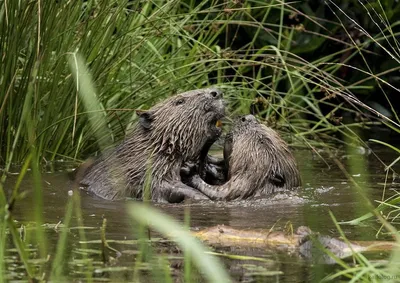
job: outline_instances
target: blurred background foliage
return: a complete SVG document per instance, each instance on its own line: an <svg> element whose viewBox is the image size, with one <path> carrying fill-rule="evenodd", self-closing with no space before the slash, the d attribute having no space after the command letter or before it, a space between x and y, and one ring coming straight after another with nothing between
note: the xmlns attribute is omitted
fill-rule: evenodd
<svg viewBox="0 0 400 283"><path fill-rule="evenodd" d="M317 145L323 140L341 142L343 135L349 135L348 127L353 126L370 129L377 123L385 122L396 133L400 127L396 111L399 105L395 99L399 86L400 50L398 41L400 4L396 1L307 1L294 2L274 1L189 1L140 1L114 0L60 1L45 3L38 1L0 1L0 98L0 164L22 163L32 145L36 149L40 160L69 159L82 159L98 150L94 133L97 129L88 123L89 116L78 95L79 86L74 82L71 69L77 53L83 56L90 71L108 128L103 140L110 145L122 139L136 119L134 109L147 109L162 99L181 91L216 85L225 90L231 114L252 112L273 126L292 134L291 143ZM378 117L379 112L386 117Z"/></svg>

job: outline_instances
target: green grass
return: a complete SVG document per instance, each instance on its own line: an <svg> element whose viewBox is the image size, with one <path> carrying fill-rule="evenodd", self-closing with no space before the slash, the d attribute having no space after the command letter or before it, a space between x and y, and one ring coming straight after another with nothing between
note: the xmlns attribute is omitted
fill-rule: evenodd
<svg viewBox="0 0 400 283"><path fill-rule="evenodd" d="M74 3L42 5L28 2L3 5L0 47L6 59L2 63L3 74L0 83L1 96L0 121L1 162L9 167L13 163L21 163L29 151L26 141L31 139L41 160L51 161L63 158L82 159L99 149L94 140L108 146L120 140L129 130L136 117L134 109L151 107L156 102L179 91L203 87L213 83L226 90L228 99L232 102L232 114L249 111L249 106L255 97L264 96L270 101L264 113L284 125L289 125L302 142L324 132L343 131L331 125L329 118L337 109L325 115L320 107L336 105L329 97L338 96L351 99L351 87L344 84L334 76L345 62L338 63L338 58L346 52L357 55L364 45L356 45L312 61L307 61L290 50L298 48L297 39L303 34L292 27L283 25L283 17L295 11L293 7L275 1L267 5L256 1L249 1L242 4L220 4L216 2L164 1L151 2L103 1L88 1L81 5ZM83 59L93 79L93 90L99 102L97 109L91 109L79 95L80 82L73 79L78 66L69 69L68 64L74 65L78 50ZM233 49L228 42L223 43L222 39L240 27L245 27L252 40L238 49ZM92 110L105 117L105 125L93 125L86 114ZM266 42L262 48L256 50L256 42L265 37ZM21 115L29 115L30 126L22 123ZM359 109L347 107L346 111L358 113ZM26 127L32 128L34 132L30 138ZM327 95L321 99L320 94L322 88ZM315 117L315 121L305 119L306 115ZM258 18L262 11L266 12L259 21ZM359 105L365 106L361 101L352 101ZM324 39L324 31L317 34ZM386 40L380 37L377 42ZM275 11L281 16L276 18Z"/></svg>
<svg viewBox="0 0 400 283"><path fill-rule="evenodd" d="M0 282L5 281L6 264L3 260L6 253L5 240L10 232L28 278L60 280L65 278L68 240L67 230L74 215L79 221L79 226L84 228L79 198L74 194L67 205L65 217L54 259L38 268L34 268L26 251L27 242L22 241L13 218L13 204L25 196L19 191L20 182L30 167L34 182L32 202L36 230L31 242L39 245L38 258L45 259L49 253L46 236L42 226L45 207L41 182L41 165L58 160L80 161L120 141L136 121L135 109L146 109L175 92L216 85L225 91L232 115L249 112L250 106L258 97L265 104L259 115L285 133L290 132L294 144L309 147L335 147L337 143L358 144L360 140L353 128L367 128L378 124L400 133L400 121L389 94L397 89L389 77L399 71L400 53L396 16L399 9L391 7L390 1L362 2L360 8L373 27L365 28L343 10L343 5L328 0L333 17L327 20L323 4L316 8L309 3L292 3L277 1L167 1L90 0L84 1L0 1L0 163L3 170L0 186ZM184 248L193 245L194 249L186 253L184 276L189 282L193 272L191 263L211 277L209 267L203 260L215 261L204 253L204 249L177 226L181 236L177 242ZM347 265L331 279L352 273L354 282L361 278L375 282L369 274L395 275L399 253L394 252L384 271L378 270L361 256L355 259L364 264L358 269ZM358 193L365 194L369 213L380 220L386 232L397 233L388 221L396 221L399 209L398 198L389 199L374 210L362 188ZM362 100L371 92L378 93L386 103L388 115L383 115ZM13 165L21 165L19 179L8 199L3 183ZM165 258L159 258L156 277L171 281ZM135 276L140 277L140 264L152 254L143 243L142 258L138 260ZM228 280L224 270L216 263L212 263L220 271L209 281ZM363 118L350 124L344 122L338 113L344 113ZM303 23L286 24L291 16L304 18ZM357 36L349 26L349 21L359 28L364 37ZM329 43L342 44L333 52L325 50ZM387 146L398 152L396 147L385 141L373 141ZM165 234L165 226L160 222L154 228ZM85 230L79 229L79 238L85 243ZM387 167L388 173L400 159L396 158ZM349 78L341 77L345 69L353 73ZM91 272L85 272L86 280L93 280ZM384 60L385 64L376 67L377 60ZM364 163L349 165L355 170ZM359 212L364 212L366 206L360 205ZM137 218L138 222L145 222L145 218ZM341 30L345 37L336 36ZM90 262L87 255L82 259ZM374 20L380 16L382 21Z"/></svg>
<svg viewBox="0 0 400 283"><path fill-rule="evenodd" d="M367 39L364 44L374 44L383 50L386 55L396 63L394 69L398 69L400 65L399 47L396 34L392 29L399 23L390 24L387 12L390 11L384 9L382 3L389 4L384 2L360 2L362 7L369 17L371 21L380 31L375 35L372 35L332 1L328 2L333 6L332 10L349 37L353 45L357 48L366 69L361 69L351 66L349 67L356 69L361 72L368 74L368 80L374 80L378 88L389 106L388 110L392 115L394 119L390 119L370 107L365 107L371 112L382 118L384 124L395 132L399 132L399 117L387 93L386 87L395 88L384 77L384 73L375 74L373 66L369 63L368 56L360 49L360 45L356 43L341 20L339 15L343 15L353 23ZM341 224L345 224L357 225L374 216L382 226L375 237L379 237L384 231L389 235L399 244L400 240L396 227L396 223L399 207L398 205L399 197L395 195L384 201L378 201L380 204L376 209L370 200L368 186L369 182L362 173L360 178L356 181L352 176L357 173L362 172L367 165L365 160L361 160L349 159L348 167L351 171L347 172L341 164L337 164L344 172L347 178L354 184L355 192L363 200L358 203L358 215L365 215L353 220ZM339 271L326 277L326 281L336 280L339 278L346 278L351 282L370 282L397 281L400 277L399 269L400 255L398 249L394 249L387 261L371 261L366 257L360 254L355 253L353 256L353 261L356 265L349 265L338 259L337 262L341 267ZM382 200L386 198L385 196L389 173L395 174L393 167L400 160L397 156L390 164L385 166L386 176L386 180L382 190ZM385 141L370 139L370 142L385 146L393 150L398 153L399 149ZM331 212L331 216L342 238L346 239L346 237L337 221ZM353 142L348 143L354 145L363 141L358 138L354 138L358 135L353 131ZM375 21L376 17L380 18L381 22ZM347 146L348 150L351 154L351 147ZM363 210L369 211L366 214ZM359 184L363 184L362 188Z"/></svg>
<svg viewBox="0 0 400 283"><path fill-rule="evenodd" d="M193 259L193 262L197 265L198 269L203 271L206 278L210 282L230 282L229 276L226 271L217 258L210 255L205 251L207 251L199 241L191 236L188 230L183 228L173 220L148 206L137 204L131 204L127 210L131 217L143 225L150 225L159 232L171 238L181 246L184 250L190 254ZM189 258L185 261L188 265Z"/></svg>

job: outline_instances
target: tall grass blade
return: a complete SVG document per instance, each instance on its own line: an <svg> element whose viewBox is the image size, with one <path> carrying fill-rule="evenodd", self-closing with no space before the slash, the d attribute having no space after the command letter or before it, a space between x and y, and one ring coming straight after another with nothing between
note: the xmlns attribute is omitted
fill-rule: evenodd
<svg viewBox="0 0 400 283"><path fill-rule="evenodd" d="M70 58L69 63L76 82L76 90L80 96L83 102L85 107L89 113L90 117L89 121L92 128L93 129L101 149L103 149L112 141L105 141L104 137L108 137L112 138L111 134L105 123L105 118L106 114L97 96L93 85L93 81L84 60L81 55L77 53L73 53Z"/></svg>
<svg viewBox="0 0 400 283"><path fill-rule="evenodd" d="M52 268L50 278L51 281L57 282L66 281L65 272L66 263L68 263L68 253L67 255L68 247L68 237L70 237L69 229L73 213L74 203L73 199L71 196L68 200L66 207L66 210L63 223L62 231L61 231L59 239L57 243L56 252L54 256L54 259L52 263Z"/></svg>
<svg viewBox="0 0 400 283"><path fill-rule="evenodd" d="M206 253L208 250L186 230L177 223L174 220L150 207L143 204L136 203L128 205L128 212L131 217L142 225L149 226L156 230L165 236L175 241L182 249L186 249L190 252L193 261L196 265L199 271L207 278L209 282L231 282L229 276L226 272L224 267L217 258Z"/></svg>

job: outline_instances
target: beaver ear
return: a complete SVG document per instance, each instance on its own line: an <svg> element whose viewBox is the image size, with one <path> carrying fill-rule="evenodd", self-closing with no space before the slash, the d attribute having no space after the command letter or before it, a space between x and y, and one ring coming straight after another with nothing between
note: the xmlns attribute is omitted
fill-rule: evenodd
<svg viewBox="0 0 400 283"><path fill-rule="evenodd" d="M136 110L136 113L139 117L139 124L145 129L150 129L152 121L153 121L153 113L150 111L140 110Z"/></svg>

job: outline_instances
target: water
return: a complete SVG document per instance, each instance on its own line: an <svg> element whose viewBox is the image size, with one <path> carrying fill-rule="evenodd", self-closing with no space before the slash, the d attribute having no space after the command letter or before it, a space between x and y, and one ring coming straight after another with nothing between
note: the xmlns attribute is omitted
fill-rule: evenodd
<svg viewBox="0 0 400 283"><path fill-rule="evenodd" d="M275 196L270 199L229 203L221 202L209 202L171 205L165 204L154 204L154 206L178 220L183 221L185 209L189 209L192 229L197 230L218 225L227 225L240 229L268 229L272 227L277 231L282 230L289 222L295 229L299 226L305 225L322 234L337 237L338 233L328 211L332 211L338 221L347 221L360 216L366 212L362 198L356 191L340 170L336 167L331 159L322 160L310 151L303 150L295 152L303 180L303 189L298 192ZM215 250L223 253L261 257L264 261L222 259L231 275L237 281L251 282L258 280L265 282L299 282L313 280L319 280L337 268L333 265L314 264L295 253L280 252L256 248L226 247ZM125 210L126 201L111 202L99 199L81 192L81 198L83 218L87 240L92 241L88 247L95 250L88 254L94 259L93 268L98 269L104 268L99 255L100 243L100 228L105 217L107 219L106 238L110 240L127 240L134 239L135 224L130 220ZM56 172L43 174L44 200L45 204L43 217L46 224L56 224L63 221L71 183L63 167L60 173L56 168ZM116 281L130 280L138 247L134 244L118 243L109 244L123 254L113 263L113 268L120 267L120 269L108 272L98 272L99 279ZM366 177L369 183L360 183L361 187L368 191L370 200L378 200L382 198L383 184L385 178L383 165L372 155L368 155L366 164L359 173L353 171L356 181ZM350 240L375 240L375 234L379 227L375 220L371 219L363 226L342 225L342 229ZM32 204L28 193L26 198L18 202L13 212L16 220L25 223L32 219ZM24 273L15 251L10 251L7 258L10 262L7 276L11 279L22 279ZM69 237L69 244L73 258L79 258L80 248L78 230L71 230ZM50 244L50 251L54 250L59 237L59 231L53 227L45 230ZM157 245L168 257L181 255L172 244ZM79 261L70 260L70 277L78 279L84 276L78 272ZM387 164L393 161L393 153L386 151L378 151L378 156ZM364 155L347 156L339 152L336 156L343 164L350 158L359 158ZM28 191L34 186L28 175L21 188ZM10 189L16 180L16 176L9 176L5 187ZM182 270L177 264L171 268L178 279ZM389 174L389 188L398 188L397 183L392 183L392 175ZM394 194L389 189L387 195ZM156 233L152 237L160 237ZM7 246L11 246L10 238Z"/></svg>

